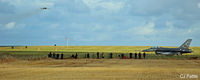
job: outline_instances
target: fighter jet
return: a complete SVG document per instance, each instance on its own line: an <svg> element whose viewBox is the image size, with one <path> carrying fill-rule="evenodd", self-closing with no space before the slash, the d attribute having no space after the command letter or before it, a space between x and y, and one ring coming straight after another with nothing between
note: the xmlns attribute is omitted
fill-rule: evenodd
<svg viewBox="0 0 200 80"><path fill-rule="evenodd" d="M44 8L39 8L43 10L48 9L47 7L46 7L42 7Z"/></svg>
<svg viewBox="0 0 200 80"><path fill-rule="evenodd" d="M185 53L191 53L192 51L193 50L189 49L189 46L192 40L193 39L189 39L183 43L180 47L176 48L168 48L158 47L154 47L147 49L143 50L143 52L154 52L158 55L181 55Z"/></svg>

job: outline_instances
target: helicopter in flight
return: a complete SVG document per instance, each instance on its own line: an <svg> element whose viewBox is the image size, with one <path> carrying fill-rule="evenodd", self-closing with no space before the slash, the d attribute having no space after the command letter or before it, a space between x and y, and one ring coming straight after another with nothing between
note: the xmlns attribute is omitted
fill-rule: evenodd
<svg viewBox="0 0 200 80"><path fill-rule="evenodd" d="M50 8L44 7L39 9L45 10Z"/></svg>

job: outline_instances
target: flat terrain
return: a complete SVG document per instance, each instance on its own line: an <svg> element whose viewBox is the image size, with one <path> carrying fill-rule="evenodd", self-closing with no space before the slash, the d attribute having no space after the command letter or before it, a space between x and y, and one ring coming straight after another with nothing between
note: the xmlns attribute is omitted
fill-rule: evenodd
<svg viewBox="0 0 200 80"><path fill-rule="evenodd" d="M177 80L181 79L179 75L184 74L196 75L200 77L200 60L146 60L124 59L77 59L55 60L51 59L47 58L49 59L37 60L30 61L26 60L13 60L1 61L0 68L0 79L3 80L139 80L137 79L144 80L144 79L151 80ZM199 78L193 78L194 80L198 80ZM185 78L188 79L192 79L190 78Z"/></svg>
<svg viewBox="0 0 200 80"><path fill-rule="evenodd" d="M26 49L25 46L18 46L14 47L14 49L11 48L11 46L6 47L6 46L4 47L0 47L0 52L3 51L24 51L33 52L37 51L42 52L66 52L70 53L79 52L79 53L84 52L100 52L111 53L109 52L116 53L133 53L137 52L137 53L142 51L143 50L152 47L150 46L67 46L69 47L65 46L28 46ZM200 55L200 47L191 47L189 48L193 50L194 51L190 54L187 55ZM161 46L162 47L174 48L175 47Z"/></svg>
<svg viewBox="0 0 200 80"><path fill-rule="evenodd" d="M178 79L187 80L199 80L200 74L200 47L190 47L194 51L189 54L185 54L181 56L160 56L153 53L147 53L146 59L120 59L118 56L123 52L127 58L129 57L129 53L138 53L144 49L150 48L150 46L68 46L70 47L62 46L28 46L26 49L25 46L18 46L13 49L11 47L1 46L0 49L0 80L180 80ZM62 59L57 59L48 58L49 51L54 53L59 54L63 53L65 59L61 60ZM105 59L95 59L97 52L104 53ZM78 53L78 59L74 59L70 58L74 53ZM90 59L86 59L84 55L88 53L91 55ZM109 59L109 53L113 53L113 59ZM182 76L181 75L187 77L183 79L179 77ZM92 58L93 53L95 56ZM191 75L193 78L189 78ZM194 78L196 76L198 78Z"/></svg>

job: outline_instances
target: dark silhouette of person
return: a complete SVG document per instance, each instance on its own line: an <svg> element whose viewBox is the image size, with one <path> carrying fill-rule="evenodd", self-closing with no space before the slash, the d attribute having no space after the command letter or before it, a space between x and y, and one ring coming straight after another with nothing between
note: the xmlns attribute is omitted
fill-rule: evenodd
<svg viewBox="0 0 200 80"><path fill-rule="evenodd" d="M14 46L11 46L12 49L14 49Z"/></svg>
<svg viewBox="0 0 200 80"><path fill-rule="evenodd" d="M74 58L74 54L73 53L71 57Z"/></svg>
<svg viewBox="0 0 200 80"><path fill-rule="evenodd" d="M124 56L123 59L126 59L126 56Z"/></svg>
<svg viewBox="0 0 200 80"><path fill-rule="evenodd" d="M59 59L59 54L57 54L56 59Z"/></svg>
<svg viewBox="0 0 200 80"><path fill-rule="evenodd" d="M53 54L53 58L55 59L56 58L56 54L54 52Z"/></svg>
<svg viewBox="0 0 200 80"><path fill-rule="evenodd" d="M78 54L76 52L75 57L76 60L78 58Z"/></svg>
<svg viewBox="0 0 200 80"><path fill-rule="evenodd" d="M110 54L110 59L114 58L113 57L113 54L111 52Z"/></svg>
<svg viewBox="0 0 200 80"><path fill-rule="evenodd" d="M146 57L146 53L144 51L143 56L144 60Z"/></svg>
<svg viewBox="0 0 200 80"><path fill-rule="evenodd" d="M62 52L61 57L62 60L64 56L64 55Z"/></svg>
<svg viewBox="0 0 200 80"><path fill-rule="evenodd" d="M137 59L137 53L135 53L135 59Z"/></svg>
<svg viewBox="0 0 200 80"><path fill-rule="evenodd" d="M87 58L90 58L89 52L87 55Z"/></svg>
<svg viewBox="0 0 200 80"><path fill-rule="evenodd" d="M138 57L139 55L139 59L141 59L141 53L139 51Z"/></svg>
<svg viewBox="0 0 200 80"><path fill-rule="evenodd" d="M129 54L130 60L132 57L132 53Z"/></svg>
<svg viewBox="0 0 200 80"><path fill-rule="evenodd" d="M124 54L122 52L121 57L122 60L124 58Z"/></svg>
<svg viewBox="0 0 200 80"><path fill-rule="evenodd" d="M99 59L99 52L97 52L97 59Z"/></svg>
<svg viewBox="0 0 200 80"><path fill-rule="evenodd" d="M52 53L50 52L48 55L49 58L52 57Z"/></svg>
<svg viewBox="0 0 200 80"><path fill-rule="evenodd" d="M104 53L103 54L102 52L101 57L104 58Z"/></svg>

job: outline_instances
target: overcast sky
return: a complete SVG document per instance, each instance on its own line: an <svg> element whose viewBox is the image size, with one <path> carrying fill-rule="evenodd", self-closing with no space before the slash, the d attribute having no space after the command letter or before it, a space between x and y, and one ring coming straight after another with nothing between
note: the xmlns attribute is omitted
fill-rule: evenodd
<svg viewBox="0 0 200 80"><path fill-rule="evenodd" d="M58 45L66 45L66 38L69 37L69 44L75 46L88 45L107 46L111 45L112 46L180 46L185 40L189 38L193 39L191 46L200 46L200 0L0 0L0 45L52 45L56 43ZM49 9L45 10L41 10L42 7L48 7Z"/></svg>

